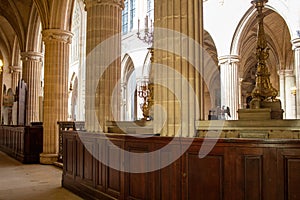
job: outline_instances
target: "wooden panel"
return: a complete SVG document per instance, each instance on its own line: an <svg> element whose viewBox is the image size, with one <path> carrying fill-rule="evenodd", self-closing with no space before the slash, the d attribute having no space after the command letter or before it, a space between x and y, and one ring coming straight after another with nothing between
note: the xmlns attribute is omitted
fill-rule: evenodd
<svg viewBox="0 0 300 200"><path fill-rule="evenodd" d="M172 156L171 157L172 152L170 151L160 151L160 157L158 162L163 163L171 163L168 166L163 168L156 173L157 177L157 181L155 181L156 185L155 185L157 189L156 190L160 192L156 195L158 195L155 199L167 200L172 199L172 200L181 199L181 189L176 189L178 188L182 188L182 185L181 185L183 177L181 174L182 170L181 165L182 164L181 159L177 159L175 162L171 162ZM179 147L178 146L174 146L175 150Z"/></svg>
<svg viewBox="0 0 300 200"><path fill-rule="evenodd" d="M108 192L112 194L114 196L119 196L121 189L121 171L108 167L107 168L107 186ZM122 158L120 149L114 146L108 146L108 166L115 166L120 169L121 169L122 162Z"/></svg>
<svg viewBox="0 0 300 200"><path fill-rule="evenodd" d="M89 151L86 149L93 149L92 144L89 144L85 143L86 148L84 150L84 171L83 176L84 174L84 179L91 180L92 182L93 176L93 157Z"/></svg>
<svg viewBox="0 0 300 200"><path fill-rule="evenodd" d="M150 191L151 187L150 173L126 173L125 183L126 182L127 183L125 186L125 195L129 197L127 198L131 200L144 199L150 199L151 197ZM137 157L129 155L130 156L125 158L125 165L126 169L131 171L136 169L144 171L147 171L150 163L148 158L144 158L140 159ZM137 153L141 155L150 151L147 145L139 144L129 144L127 147L128 152Z"/></svg>
<svg viewBox="0 0 300 200"><path fill-rule="evenodd" d="M299 200L300 198L300 188L299 190L300 182L300 158L295 159L293 158L289 159L287 159L286 164L287 164L286 168L287 172L287 178L286 176L287 182L287 199L292 200Z"/></svg>
<svg viewBox="0 0 300 200"><path fill-rule="evenodd" d="M71 174L69 175L73 175L73 168L74 156L73 158L74 152L73 146L74 144L74 140L70 139L66 139L66 141L64 145L66 145L69 151L66 152L66 163L65 161L66 167L66 173Z"/></svg>
<svg viewBox="0 0 300 200"><path fill-rule="evenodd" d="M76 174L77 178L81 178L82 179L84 177L83 172L83 168L84 164L83 166L84 161L83 159L84 151L84 147L80 140L80 139L77 138L76 141L76 147L75 145L76 151L75 149L76 153L76 162L75 160L76 168L75 166L76 170Z"/></svg>
<svg viewBox="0 0 300 200"><path fill-rule="evenodd" d="M300 199L300 192L299 188L300 182L300 149L293 149L285 148L287 149L282 149L278 150L278 178L282 181L278 181L278 190L277 194L279 198L277 199Z"/></svg>
<svg viewBox="0 0 300 200"><path fill-rule="evenodd" d="M215 155L209 155L204 158L200 159L199 158L198 154L193 154L189 153L187 154L188 172L187 170L188 183L187 187L188 193L188 200L196 199L194 200L205 199L223 199L223 170L224 164L223 156Z"/></svg>
<svg viewBox="0 0 300 200"><path fill-rule="evenodd" d="M149 182L149 174L143 173L139 174L132 173L128 174L128 182L127 182L129 187L128 189L128 193L129 199L135 200L136 199L147 199L147 194L149 194L148 189L149 189L147 186Z"/></svg>
<svg viewBox="0 0 300 200"><path fill-rule="evenodd" d="M33 126L15 127L17 126L3 126L0 130L0 149L9 155L22 162L23 163L39 163L40 153L42 153L43 137L43 128L40 126L37 127Z"/></svg>
<svg viewBox="0 0 300 200"><path fill-rule="evenodd" d="M253 199L257 200L261 199L262 195L262 190L261 192L262 186L262 157L260 156L245 156L244 159L244 184L245 192L244 190L245 195L245 199Z"/></svg>
<svg viewBox="0 0 300 200"><path fill-rule="evenodd" d="M104 165L91 156L82 144L75 132L73 137L67 137L71 140L76 140L77 145L73 145L76 149L73 155L75 168L80 173L84 171L84 179L63 175L63 186L87 198L104 199L187 199L224 199L228 200L253 199L299 199L300 172L300 141L272 140L218 140L210 154L201 160L198 155L199 149L203 144L203 140L196 138L188 138L182 139L181 143L190 140L194 140L187 152L170 165L154 172L144 173L125 173L121 172ZM120 154L119 146L127 151L141 154L146 154L169 144L170 139L163 137L141 139L129 137L122 135L107 135L108 139L112 140L116 146L107 146L94 142L98 140L108 141L100 134L92 134L86 133L85 144L96 153L103 152L109 162L115 161L124 164L126 171L132 168L146 171L156 162L165 163L171 160L172 151L181 148L174 145L174 150L161 151L158 156L148 157L141 159L130 156L125 157ZM64 154L69 158L73 153L65 153L71 150L65 145ZM98 182L94 180L100 175ZM63 166L69 170L69 166Z"/></svg>
<svg viewBox="0 0 300 200"><path fill-rule="evenodd" d="M106 171L105 166L101 161L104 155L103 154L103 149L106 147L104 146L105 142L103 141L98 141L97 143L98 157L96 157L97 162L96 167L97 167L96 172L96 187L100 189L101 190L105 190L106 184L105 182L106 178L106 174L105 176Z"/></svg>
<svg viewBox="0 0 300 200"><path fill-rule="evenodd" d="M262 199L262 182L263 164L264 154L263 149L255 148L246 148L240 147L242 148L234 148L235 154L231 159L232 166L236 168L236 172L230 172L236 174L235 179L232 185L237 185L240 186L236 188L236 192L235 199L258 199L256 200Z"/></svg>

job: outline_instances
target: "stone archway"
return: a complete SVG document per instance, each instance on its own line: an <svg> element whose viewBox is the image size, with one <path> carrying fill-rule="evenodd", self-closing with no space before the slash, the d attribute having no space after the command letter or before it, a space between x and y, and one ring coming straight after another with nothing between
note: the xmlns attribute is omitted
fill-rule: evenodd
<svg viewBox="0 0 300 200"><path fill-rule="evenodd" d="M135 68L133 62L131 58L127 53L123 58L122 63L121 84L122 101L121 106L122 114L122 120L127 121L132 121L137 119L137 92L136 94L137 82Z"/></svg>
<svg viewBox="0 0 300 200"><path fill-rule="evenodd" d="M264 22L265 32L270 54L269 58L267 61L267 65L271 74L270 78L273 86L275 88L279 91L280 95L278 98L280 98L282 103L282 107L285 111L284 116L289 112L291 105L291 98L293 98L290 94L290 89L287 90L284 80L288 79L293 82L292 78L289 77L292 76L293 72L286 76L286 69L290 72L293 71L293 54L289 29L284 19L276 12L267 7L263 10L265 15ZM231 49L232 54L240 55L239 72L239 77L241 81L241 92L240 90L241 108L247 108L247 98L250 96L255 84L255 71L256 59L255 55L257 32L257 25L256 16L253 8L251 8L244 16L236 30L232 44Z"/></svg>

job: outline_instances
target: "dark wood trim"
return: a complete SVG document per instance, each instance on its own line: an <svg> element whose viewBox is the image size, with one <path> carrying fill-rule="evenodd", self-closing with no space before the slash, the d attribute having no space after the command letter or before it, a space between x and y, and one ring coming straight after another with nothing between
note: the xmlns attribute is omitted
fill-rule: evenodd
<svg viewBox="0 0 300 200"><path fill-rule="evenodd" d="M199 151L205 139L197 138L180 138L168 151L164 151L159 148L169 144L173 138L165 137L140 138L114 134L99 134L77 131L62 131L64 148L64 165L62 186L72 191L87 199L128 199L132 200L139 199L190 199L237 199L292 199L299 198L300 172L300 140L219 139L208 155L200 160ZM127 158L119 152L117 148L139 153L145 153L159 150L158 157L150 157L137 163L146 170L153 162L162 162L169 158L170 153L182 148L183 144L191 144L175 162L161 169L152 172L142 173L129 173L115 170L100 162L97 158L115 159L122 165L127 166L137 164L131 157ZM90 158L84 145L83 140L93 151L94 157ZM84 175L85 170L89 171L90 176L87 180ZM118 156L109 157L111 153Z"/></svg>
<svg viewBox="0 0 300 200"><path fill-rule="evenodd" d="M4 152L23 163L39 163L40 154L43 150L43 126L35 126L0 126L0 150Z"/></svg>

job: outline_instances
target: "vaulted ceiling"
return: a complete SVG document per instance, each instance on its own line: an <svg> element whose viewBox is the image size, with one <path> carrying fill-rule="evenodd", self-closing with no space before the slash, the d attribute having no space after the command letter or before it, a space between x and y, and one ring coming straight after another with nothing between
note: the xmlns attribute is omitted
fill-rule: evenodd
<svg viewBox="0 0 300 200"><path fill-rule="evenodd" d="M18 46L21 52L26 51L34 51L33 45L37 46L36 42L32 42L37 35L40 34L40 25L42 24L43 29L53 28L66 30L70 30L71 24L71 18L73 7L74 0L60 0L56 1L50 0L0 0L0 58L6 60L6 65L11 65L13 61L14 52L13 48L16 41L18 42ZM39 30L39 33L36 31Z"/></svg>

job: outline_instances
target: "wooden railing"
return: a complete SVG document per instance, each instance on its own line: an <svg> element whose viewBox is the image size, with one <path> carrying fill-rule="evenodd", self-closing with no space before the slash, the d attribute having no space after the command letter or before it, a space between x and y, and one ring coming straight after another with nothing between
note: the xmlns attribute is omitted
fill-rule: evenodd
<svg viewBox="0 0 300 200"><path fill-rule="evenodd" d="M43 127L38 125L34 126L0 126L0 150L15 158L23 163L39 163L39 154L42 153L43 147Z"/></svg>
<svg viewBox="0 0 300 200"><path fill-rule="evenodd" d="M85 130L85 123L82 121L58 121L57 123L59 126L59 148L58 159L57 161L61 163L63 162L63 144L62 135L62 131L73 130L73 131L80 130Z"/></svg>
<svg viewBox="0 0 300 200"><path fill-rule="evenodd" d="M274 139L270 140L256 139L219 139L205 158L199 158L199 151L202 146L213 144L215 139L191 138L181 138L172 144L171 148L167 151L162 148L170 144L173 138L167 137L138 138L115 134L99 134L68 130L63 132L63 175L62 186L87 199L185 199L194 200L205 199L228 199L232 200L249 199L268 199L276 200L300 198L300 139L286 140ZM182 150L183 145L189 144L187 151L183 151L181 156L169 165L153 171L142 173L134 173L119 171L118 166L122 168L138 166L146 171L157 162L163 164L171 158L171 154ZM125 155L122 150L143 154L158 151L158 156L147 157L142 160L137 160L129 155ZM117 168L111 168L112 161L119 163Z"/></svg>

